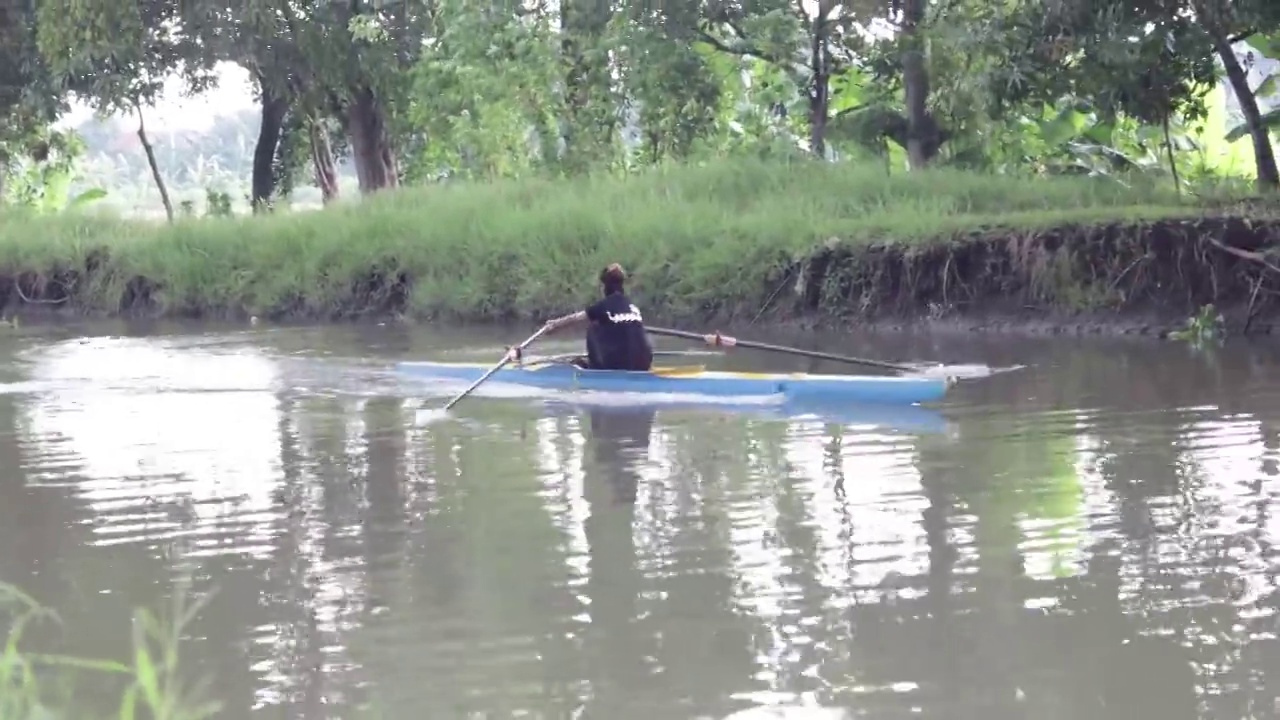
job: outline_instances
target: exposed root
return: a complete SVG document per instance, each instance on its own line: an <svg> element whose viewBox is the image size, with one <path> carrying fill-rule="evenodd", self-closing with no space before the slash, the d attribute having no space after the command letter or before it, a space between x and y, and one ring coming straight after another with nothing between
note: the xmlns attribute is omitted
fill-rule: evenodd
<svg viewBox="0 0 1280 720"><path fill-rule="evenodd" d="M1280 268L1266 259L1262 254L1255 252L1225 245L1220 241L1212 237L1208 237L1207 240L1213 246L1223 251L1249 261L1259 263L1271 271L1280 274Z"/></svg>
<svg viewBox="0 0 1280 720"><path fill-rule="evenodd" d="M1255 280L1246 311L1246 319L1243 328L1242 333L1247 335L1258 312L1255 308L1255 304L1264 279L1260 273Z"/></svg>
<svg viewBox="0 0 1280 720"><path fill-rule="evenodd" d="M964 308L964 315L1000 315L1027 318L1029 313L1045 318L1105 313L1111 316L1155 315L1180 320L1209 302L1222 309L1239 308L1242 326L1254 330L1266 304L1267 283L1257 278L1259 272L1280 277L1280 266L1270 261L1262 249L1280 244L1280 222L1224 217L1213 217L1143 223L1061 227L1037 231L994 230L948 238L927 244L826 245L795 265L802 278L796 283L794 295L778 302L791 317L815 315L833 320L856 318L860 322L936 320L945 310Z"/></svg>
<svg viewBox="0 0 1280 720"><path fill-rule="evenodd" d="M155 297L160 289L159 285L148 278L141 276L135 276L127 282L119 300L119 308L121 312L135 315L154 312L157 308L158 304Z"/></svg>
<svg viewBox="0 0 1280 720"><path fill-rule="evenodd" d="M21 272L7 278L0 278L0 294L6 295L5 308L19 307L23 305L33 306L48 305L61 305L71 300L79 278L79 274L60 269L48 274L34 271ZM7 292L3 289L7 284Z"/></svg>
<svg viewBox="0 0 1280 720"><path fill-rule="evenodd" d="M354 282L348 296L339 300L331 310L330 319L339 319L357 317L403 315L408 307L412 283L405 272L389 273L380 270L372 272Z"/></svg>
<svg viewBox="0 0 1280 720"><path fill-rule="evenodd" d="M65 294L60 297L54 298L29 298L23 291L20 282L15 282L12 288L24 303L32 305L43 304L56 305L61 304L69 300L70 296Z"/></svg>
<svg viewBox="0 0 1280 720"><path fill-rule="evenodd" d="M792 280L797 268L793 266L785 271L782 279L762 304L748 325L753 325L767 312L774 302Z"/></svg>

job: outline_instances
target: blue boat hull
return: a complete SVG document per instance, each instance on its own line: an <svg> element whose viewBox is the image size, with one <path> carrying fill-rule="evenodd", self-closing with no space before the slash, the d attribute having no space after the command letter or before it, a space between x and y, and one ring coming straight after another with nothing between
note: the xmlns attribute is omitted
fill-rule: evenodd
<svg viewBox="0 0 1280 720"><path fill-rule="evenodd" d="M546 399L543 406L554 412L578 413L584 411L621 414L655 414L676 411L705 410L711 406L715 411L772 420L793 420L810 419L825 423L867 427L911 434L945 434L949 428L948 422L938 410L918 405L848 402L823 398L786 399L779 403L752 404L748 403L718 402L713 405L694 402L641 402L622 405L602 400L594 401L585 396L566 399Z"/></svg>
<svg viewBox="0 0 1280 720"><path fill-rule="evenodd" d="M488 381L514 384L542 389L642 393L662 393L728 397L783 395L792 400L817 399L853 402L910 405L937 401L944 397L952 382L949 378L931 377L858 376L708 371L698 368L657 368L652 372L586 370L562 363L505 367L495 373ZM491 369L491 365L420 361L398 363L397 372L417 379L474 382Z"/></svg>

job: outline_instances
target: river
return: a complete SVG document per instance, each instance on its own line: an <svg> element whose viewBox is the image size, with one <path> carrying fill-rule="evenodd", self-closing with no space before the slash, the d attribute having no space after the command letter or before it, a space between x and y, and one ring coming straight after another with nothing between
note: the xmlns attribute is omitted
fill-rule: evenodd
<svg viewBox="0 0 1280 720"><path fill-rule="evenodd" d="M207 677L226 718L719 718L756 706L812 702L869 718L1237 718L1273 716L1280 684L1275 498L1280 442L1280 366L1274 344L1231 345L1210 355L1148 340L804 336L813 348L892 360L942 360L1027 368L962 383L937 410L792 417L786 408L569 403L488 387L430 425L415 424L415 411L453 393L395 377L392 361L428 357L493 361L521 331L412 329L399 327L245 328L65 324L4 329L0 341L0 580L22 587L63 615L60 650L86 657L126 657L133 608L162 608L175 593L204 603L184 634L182 670ZM744 350L705 362L726 368L836 369ZM558 338L541 349L563 350L577 343Z"/></svg>

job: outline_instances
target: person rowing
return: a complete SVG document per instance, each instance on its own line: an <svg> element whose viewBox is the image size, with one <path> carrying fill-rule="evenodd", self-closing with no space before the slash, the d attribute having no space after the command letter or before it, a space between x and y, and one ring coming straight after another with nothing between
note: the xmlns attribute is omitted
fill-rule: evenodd
<svg viewBox="0 0 1280 720"><path fill-rule="evenodd" d="M648 371L652 369L653 349L644 325L642 313L625 292L626 274L620 263L612 263L602 270L599 277L603 298L584 309L546 322L543 327L544 334L550 334L570 326L588 324L586 336L586 356L575 359L574 364L584 369L603 370ZM727 346L733 344L718 334L703 336L708 345ZM508 359L518 363L523 354L517 347L508 350Z"/></svg>
<svg viewBox="0 0 1280 720"><path fill-rule="evenodd" d="M644 327L641 311L625 293L626 274L621 265L614 263L601 270L599 280L603 295L602 299L579 311L547 321L543 326L544 334L550 334L567 327L587 323L586 356L575 359L574 364L586 369L648 371L652 367L653 349ZM519 361L520 355L516 349L509 352L509 359Z"/></svg>

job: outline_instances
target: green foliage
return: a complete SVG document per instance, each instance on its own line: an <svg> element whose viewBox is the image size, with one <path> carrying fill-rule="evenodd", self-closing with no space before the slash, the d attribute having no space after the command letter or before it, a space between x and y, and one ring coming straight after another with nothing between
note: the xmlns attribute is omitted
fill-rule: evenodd
<svg viewBox="0 0 1280 720"><path fill-rule="evenodd" d="M1280 130L1280 107L1262 114L1261 118L1263 127L1272 132ZM1249 127L1245 124L1241 124L1228 132L1225 137L1228 141L1233 142L1249 135ZM1260 86L1258 94L1262 95L1261 89L1269 86L1274 91L1276 76L1272 76Z"/></svg>
<svg viewBox="0 0 1280 720"><path fill-rule="evenodd" d="M678 42L657 27L618 18L613 31L618 39L621 75L629 90L630 101L635 110L636 142L633 162L649 164L672 160L687 160L703 151L714 153L725 148L733 127L734 104L744 99L740 81L731 76L741 71L739 64L709 49L706 45Z"/></svg>
<svg viewBox="0 0 1280 720"><path fill-rule="evenodd" d="M240 198L253 174L255 193L267 183L277 206L305 177L331 177L334 157L349 157L363 192L399 184L626 173L654 165L741 157L788 158L812 152L843 162L875 155L892 171L903 167L913 133L922 138L929 163L1015 175L1083 174L1197 181L1209 171L1203 147L1193 139L1206 113L1206 91L1219 80L1215 65L1221 32L1245 33L1264 50L1280 37L1280 15L1263 0L1154 0L1135 3L1077 1L931 4L906 34L883 30L904 23L898 4L873 1L730 0L665 7L610 3L495 3L490 0L435 0L428 4L355 2L116 0L97 5L71 0L38 0L28 34L9 29L37 70L46 66L64 90L89 99L101 110L143 106L156 97L162 78L177 73L191 93L207 87L214 61L235 61L250 71L264 106L283 126L280 135L256 133L257 113L186 163L156 143L163 174L190 191L193 207L207 186ZM924 54L924 118L908 119L904 63L916 48ZM151 174L140 153L119 151L111 162L94 166L114 187ZM23 109L48 106L0 90L0 99Z"/></svg>
<svg viewBox="0 0 1280 720"><path fill-rule="evenodd" d="M227 193L210 188L205 190L205 206L204 217L215 217L228 218L234 216L231 198ZM178 211L180 216L189 220L197 217L195 200L184 200L179 203Z"/></svg>
<svg viewBox="0 0 1280 720"><path fill-rule="evenodd" d="M1219 342L1223 334L1223 317L1211 303L1202 307L1197 314L1188 318L1183 329L1172 331L1167 335L1170 339L1188 342L1193 348L1200 349L1212 343Z"/></svg>
<svg viewBox="0 0 1280 720"><path fill-rule="evenodd" d="M130 111L141 105L151 105L162 91L165 75L180 70L195 91L211 83L212 61L195 38L182 34L180 5L166 0L106 0L90 3L73 0L41 0L37 4L37 40L43 57L68 90L81 96L103 111Z"/></svg>
<svg viewBox="0 0 1280 720"><path fill-rule="evenodd" d="M39 149L17 164L11 164L9 181L4 186L5 194L0 200L10 204L26 207L42 213L76 209L107 197L107 192L103 188L92 187L73 194L73 185L77 179L76 161L83 153L83 142L74 134L52 131L44 135L35 145Z"/></svg>
<svg viewBox="0 0 1280 720"><path fill-rule="evenodd" d="M468 178L520 177L555 156L557 107L551 93L559 72L554 34L545 15L527 19L482 11L489 4L480 0L448 0L439 4L432 46L426 49L412 72L414 102L407 110L411 124L425 136L424 145L409 167L410 178L436 178L444 175Z"/></svg>
<svg viewBox="0 0 1280 720"><path fill-rule="evenodd" d="M151 139L158 162L163 169L176 206L204 207L209 189L228 195L234 211L247 212L259 112L250 110L218 116L205 128L170 129L155 133ZM100 186L110 191L101 203L116 211L130 213L162 211L148 164L137 139L136 126L117 120L89 118L71 131L83 142L83 150L74 159L76 173L70 184L70 194L89 192ZM281 181L277 206L288 198L295 206L318 207L321 203L318 190L305 184L298 189L289 177ZM288 151L301 157L284 159L295 167L301 159L310 159L305 133L297 133L289 139ZM356 179L349 166L338 167L339 181L345 186L355 186Z"/></svg>
<svg viewBox="0 0 1280 720"><path fill-rule="evenodd" d="M23 154L32 141L48 131L48 126L67 105L37 47L34 19L31 6L27 3L5 3L0 9L0 182L3 181L7 163L15 156Z"/></svg>
<svg viewBox="0 0 1280 720"><path fill-rule="evenodd" d="M1166 140L1173 145L1177 169L1184 179L1201 180L1207 173L1202 146L1192 137L1182 119L1171 120L1167 140L1163 129L1124 115L1110 115L1081 100L1065 98L1052 105L1044 107L1036 114L1027 113L1009 117L1002 123L988 125L979 138L994 146L990 151L968 139L957 142L953 162L958 165L1007 173L1059 174L1122 177L1136 173L1158 177L1169 172Z"/></svg>
<svg viewBox="0 0 1280 720"><path fill-rule="evenodd" d="M220 709L220 704L201 699L206 695L207 683L187 684L179 675L181 636L204 603L186 604L184 593L176 593L169 614L163 617L141 609L132 616L132 641L129 661L87 659L31 651L26 645L27 630L40 622L58 624L58 616L19 589L0 582L0 613L8 622L8 631L0 657L0 717L16 720L58 720L62 718L111 718L115 720L203 720L214 716ZM81 672L124 681L118 708L78 707L74 687L67 682Z"/></svg>
<svg viewBox="0 0 1280 720"><path fill-rule="evenodd" d="M206 215L212 217L231 217L233 213L231 209L231 198L227 193L210 189L206 189Z"/></svg>
<svg viewBox="0 0 1280 720"><path fill-rule="evenodd" d="M580 163L564 164L566 148L585 131L557 84L557 60L567 42L591 42L598 61L610 63L615 81L589 95L591 126L614 128L619 112L627 121L621 146L594 157L593 168L617 168L727 154L776 153L780 142L797 150L816 137L817 112L825 125L825 142L839 157L869 150L893 160L908 142L900 68L903 49L899 39L871 39L859 30L889 17L890 7L877 3L823 3L818 17L791 0L696 4L673 9L631 9L579 38L572 22L561 32L542 7L523 15L481 12L479 0L455 0L440 5L436 40L415 71L414 124L428 137L414 177L505 177L584 170ZM1176 173L1183 178L1207 172L1202 150L1189 136L1205 115L1205 92L1216 80L1211 36L1172 4L1115 5L1072 0L1066 3L948 4L927 18L922 30L929 38L930 105L947 149L940 162L1008 173ZM813 65L813 47L825 51L826 66Z"/></svg>

